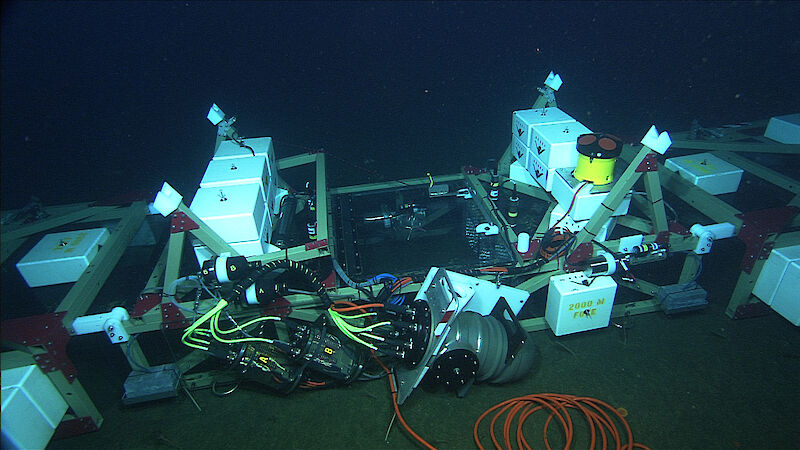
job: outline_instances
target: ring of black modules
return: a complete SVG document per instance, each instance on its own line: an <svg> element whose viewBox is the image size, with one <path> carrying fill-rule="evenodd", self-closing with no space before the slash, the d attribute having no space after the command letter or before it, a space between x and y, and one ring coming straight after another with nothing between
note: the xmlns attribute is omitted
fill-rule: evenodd
<svg viewBox="0 0 800 450"><path fill-rule="evenodd" d="M412 369L418 365L422 359L428 346L429 342L431 327L431 312L428 303L422 300L416 300L412 305L414 309L412 322L418 325L416 331L410 331L408 339L411 344L411 348L406 351L406 356L404 359L404 363L408 369Z"/></svg>
<svg viewBox="0 0 800 450"><path fill-rule="evenodd" d="M476 355L471 351L464 349L455 349L447 352L438 358L431 369L426 375L424 382L428 388L434 388L442 386L449 390L457 390L468 384L471 380L475 378L479 367L479 363Z"/></svg>

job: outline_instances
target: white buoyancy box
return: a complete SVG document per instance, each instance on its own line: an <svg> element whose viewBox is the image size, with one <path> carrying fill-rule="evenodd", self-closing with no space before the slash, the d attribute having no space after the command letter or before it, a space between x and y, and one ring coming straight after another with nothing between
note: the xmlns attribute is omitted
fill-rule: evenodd
<svg viewBox="0 0 800 450"><path fill-rule="evenodd" d="M781 143L788 144L800 144L800 113L772 117L769 121L765 131L764 136Z"/></svg>
<svg viewBox="0 0 800 450"><path fill-rule="evenodd" d="M537 156L536 157L535 152L529 150L526 160L526 169L539 185L549 193L552 189L553 182L555 175L555 168L548 168L546 164Z"/></svg>
<svg viewBox="0 0 800 450"><path fill-rule="evenodd" d="M693 184L713 195L735 192L738 188L742 176L743 170L709 153L700 153L666 159L664 166L668 169L676 172L688 180Z"/></svg>
<svg viewBox="0 0 800 450"><path fill-rule="evenodd" d="M220 160L259 157L266 157L266 172L264 192L270 210L276 215L279 207L276 202L277 188L277 164L273 145L273 141L271 137L258 137L256 138L245 138L241 140L241 145L235 141L231 140L222 142L214 155L213 160Z"/></svg>
<svg viewBox="0 0 800 450"><path fill-rule="evenodd" d="M248 257L262 255L269 252L271 247L272 246L265 241L261 239L257 240L232 243L228 244L236 251L238 255ZM202 266L202 263L217 255L205 245L198 245L193 247L194 252L200 266Z"/></svg>
<svg viewBox="0 0 800 450"><path fill-rule="evenodd" d="M608 326L616 293L617 284L610 276L601 276L589 279L581 272L553 276L550 278L545 313L545 319L556 336L600 328Z"/></svg>
<svg viewBox="0 0 800 450"><path fill-rule="evenodd" d="M533 133L530 149L548 168L562 168L569 167L574 168L577 164L579 155L577 149L577 140L580 135L586 134L592 132L586 127L578 122L570 122L566 123L562 123L534 126Z"/></svg>
<svg viewBox="0 0 800 450"><path fill-rule="evenodd" d="M785 278L788 267L794 262L800 262L800 244L793 246L776 248L772 250L763 266L758 278L753 288L752 293L768 305L772 305L778 288L782 283Z"/></svg>
<svg viewBox="0 0 800 450"><path fill-rule="evenodd" d="M210 188L243 184L260 183L265 194L267 183L267 164L265 156L257 155L258 156L247 158L225 159L221 160L213 159L210 161L202 178L200 184L200 188Z"/></svg>
<svg viewBox="0 0 800 450"><path fill-rule="evenodd" d="M577 233L585 227L589 220L576 221L566 213L565 209L560 206L562 205L556 205L553 209L550 216L549 227L551 228L556 225L557 221L559 227L563 227L573 233ZM605 223L595 237L596 240L601 241L606 241L613 230L616 220L614 217L610 217Z"/></svg>
<svg viewBox="0 0 800 450"><path fill-rule="evenodd" d="M800 295L797 294L800 292L800 260L794 260L787 268L782 281L778 286L771 305L772 309L780 314L796 326L800 325Z"/></svg>
<svg viewBox="0 0 800 450"><path fill-rule="evenodd" d="M226 242L239 242L260 239L265 221L266 205L260 183L198 189L192 201L190 208L194 213Z"/></svg>
<svg viewBox="0 0 800 450"><path fill-rule="evenodd" d="M512 115L512 135L516 138L520 140L523 145L529 148L531 147L533 126L571 122L575 122L575 119L556 107L546 107L526 110L514 111Z"/></svg>
<svg viewBox="0 0 800 450"><path fill-rule="evenodd" d="M263 226L260 238L255 240L236 242L228 242L229 245L236 251L238 255L248 257L260 255L270 252L270 246L268 242L267 233L268 231L266 226ZM201 267L204 261L212 258L215 254L209 247L203 244L199 239L195 239L192 243L196 258Z"/></svg>
<svg viewBox="0 0 800 450"><path fill-rule="evenodd" d="M523 143L519 138L513 136L511 146L512 156L521 163L524 168L527 164L527 155L529 151L528 146Z"/></svg>
<svg viewBox="0 0 800 450"><path fill-rule="evenodd" d="M97 228L95 229L79 230L47 234L16 264L17 269L30 287L44 286L77 281L96 255L100 246L104 244L110 234L106 228Z"/></svg>
<svg viewBox="0 0 800 450"><path fill-rule="evenodd" d="M571 175L572 169L557 169L554 177L552 192L553 196L564 210L568 210L572 203L572 207L568 215L576 221L589 220L597 210L615 184L613 183L597 186L592 183L577 180ZM631 197L629 192L623 199L611 216L617 216L626 214L630 205Z"/></svg>
<svg viewBox="0 0 800 450"><path fill-rule="evenodd" d="M509 174L509 178L516 182L525 184L534 187L540 187L536 181L528 171L521 163L520 161L515 161L510 165Z"/></svg>
<svg viewBox="0 0 800 450"><path fill-rule="evenodd" d="M67 409L67 404L57 389L37 365L29 365L2 370L2 435L3 448L45 448L64 415Z"/></svg>

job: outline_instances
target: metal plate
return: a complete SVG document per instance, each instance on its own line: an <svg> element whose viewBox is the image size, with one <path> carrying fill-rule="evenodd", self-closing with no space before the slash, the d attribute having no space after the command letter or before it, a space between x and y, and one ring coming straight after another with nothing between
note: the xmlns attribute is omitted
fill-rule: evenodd
<svg viewBox="0 0 800 450"><path fill-rule="evenodd" d="M398 393L398 404L403 404L413 390L420 382L429 368L443 343L455 314L451 314L445 317L448 308L452 301L457 297L452 284L445 270L439 268L424 289L424 294L419 297L428 303L430 310L430 320L428 344L422 357L417 365L410 369L401 367L396 369L395 376ZM438 324L446 322L445 328L437 336L436 331Z"/></svg>

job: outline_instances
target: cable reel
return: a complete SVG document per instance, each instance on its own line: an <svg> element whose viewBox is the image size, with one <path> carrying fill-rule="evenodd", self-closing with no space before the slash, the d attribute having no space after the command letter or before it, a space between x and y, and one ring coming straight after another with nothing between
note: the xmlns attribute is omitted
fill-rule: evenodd
<svg viewBox="0 0 800 450"><path fill-rule="evenodd" d="M502 297L490 315L485 316L472 311L463 311L455 318L443 346L446 350L436 359L423 380L422 385L427 391L441 387L454 392L461 398L475 382L504 383L516 380L528 373L537 359L538 352L534 344L521 326L505 300Z"/></svg>

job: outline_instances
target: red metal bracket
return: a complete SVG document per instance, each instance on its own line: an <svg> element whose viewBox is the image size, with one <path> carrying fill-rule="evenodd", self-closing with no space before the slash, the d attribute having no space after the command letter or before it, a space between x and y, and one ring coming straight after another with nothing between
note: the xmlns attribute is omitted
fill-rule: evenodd
<svg viewBox="0 0 800 450"><path fill-rule="evenodd" d="M53 434L53 439L60 439L79 435L98 430L98 428L92 417L88 416L77 418L61 421Z"/></svg>
<svg viewBox="0 0 800 450"><path fill-rule="evenodd" d="M740 319L758 317L766 315L771 312L771 308L762 302L758 301L758 302L740 305L734 312L733 319Z"/></svg>
<svg viewBox="0 0 800 450"><path fill-rule="evenodd" d="M190 325L190 321L185 317L181 310L172 303L170 302L161 304L162 320L162 329L183 329Z"/></svg>
<svg viewBox="0 0 800 450"><path fill-rule="evenodd" d="M74 381L77 375L77 371L66 353L67 344L71 336L68 330L64 327L62 322L65 312L54 313L7 320L2 322L2 338L9 341L29 347L39 346L45 349L46 353L34 354L33 358L41 370L46 373L61 370L70 384Z"/></svg>
<svg viewBox="0 0 800 450"><path fill-rule="evenodd" d="M334 271L332 270L328 275L321 283L325 288L330 289L335 288L336 286L336 275Z"/></svg>
<svg viewBox="0 0 800 450"><path fill-rule="evenodd" d="M175 233L197 229L199 229L199 225L191 219L183 212L176 212L172 214L171 227L171 233Z"/></svg>
<svg viewBox="0 0 800 450"><path fill-rule="evenodd" d="M477 175L488 172L486 168L482 168L470 165L466 165L468 166L464 166L462 170L466 174L473 175Z"/></svg>
<svg viewBox="0 0 800 450"><path fill-rule="evenodd" d="M278 316L284 318L288 316L293 310L291 303L283 297L276 297L270 304L266 306L261 308L262 316Z"/></svg>
<svg viewBox="0 0 800 450"><path fill-rule="evenodd" d="M440 320L437 325L440 324L447 323L450 319L455 311L453 310L449 310L445 312Z"/></svg>
<svg viewBox="0 0 800 450"><path fill-rule="evenodd" d="M538 239L531 238L529 243L529 247L528 251L524 253L520 253L523 261L528 261L534 259L538 255L538 251L540 246L540 240Z"/></svg>
<svg viewBox="0 0 800 450"><path fill-rule="evenodd" d="M663 231L658 233L654 241L656 243L663 246L667 245L669 242L670 231Z"/></svg>
<svg viewBox="0 0 800 450"><path fill-rule="evenodd" d="M637 172L653 172L658 170L658 162L656 158L657 154L653 152L647 154L639 165L635 170Z"/></svg>
<svg viewBox="0 0 800 450"><path fill-rule="evenodd" d="M767 258L771 249L766 249L764 243L770 234L778 233L798 212L800 208L792 206L779 207L754 211L735 215L743 221L738 237L746 246L745 253L740 265L741 270L749 274L757 260Z"/></svg>
<svg viewBox="0 0 800 450"><path fill-rule="evenodd" d="M308 251L314 249L322 248L326 248L328 246L328 242L327 239L322 239L324 240L306 242L305 246L305 250Z"/></svg>
<svg viewBox="0 0 800 450"><path fill-rule="evenodd" d="M154 308L160 304L162 299L160 294L154 293L149 293L147 294L141 294L138 299L134 306L133 311L131 314L131 317L136 318L140 318L146 313Z"/></svg>
<svg viewBox="0 0 800 450"><path fill-rule="evenodd" d="M567 257L566 262L569 265L574 266L584 261L590 257L593 253L593 244L590 242L586 242L581 244L572 251Z"/></svg>

